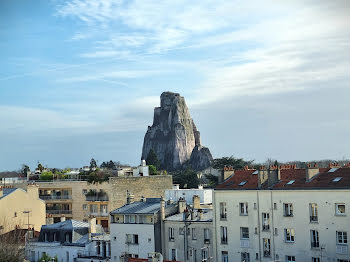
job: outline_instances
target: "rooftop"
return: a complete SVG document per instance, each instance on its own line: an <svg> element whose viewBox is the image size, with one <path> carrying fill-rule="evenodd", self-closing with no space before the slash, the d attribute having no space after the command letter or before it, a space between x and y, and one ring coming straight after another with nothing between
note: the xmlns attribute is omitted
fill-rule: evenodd
<svg viewBox="0 0 350 262"><path fill-rule="evenodd" d="M284 190L295 189L350 189L350 166L337 167L321 168L318 169L316 175L309 180L306 177L306 168L296 168L292 165L280 168L280 180L269 187L264 183L259 189L258 184L258 179L259 175L256 169L235 170L233 175L217 186L215 190L243 190L266 189Z"/></svg>
<svg viewBox="0 0 350 262"><path fill-rule="evenodd" d="M142 201L134 202L130 204L127 204L119 208L112 211L111 210L111 214L152 214L157 213L160 209L160 198L147 198L146 201Z"/></svg>

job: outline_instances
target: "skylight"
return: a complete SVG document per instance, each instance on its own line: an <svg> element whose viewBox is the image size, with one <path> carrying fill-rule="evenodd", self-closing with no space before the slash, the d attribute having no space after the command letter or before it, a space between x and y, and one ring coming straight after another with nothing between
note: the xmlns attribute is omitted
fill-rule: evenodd
<svg viewBox="0 0 350 262"><path fill-rule="evenodd" d="M341 177L337 177L333 179L333 182L338 182L343 178Z"/></svg>
<svg viewBox="0 0 350 262"><path fill-rule="evenodd" d="M258 174L258 170L257 170L252 173L253 174L255 175Z"/></svg>
<svg viewBox="0 0 350 262"><path fill-rule="evenodd" d="M339 169L337 168L332 168L327 172L332 173L334 172Z"/></svg>
<svg viewBox="0 0 350 262"><path fill-rule="evenodd" d="M247 181L241 181L243 182L239 183L239 186L241 186L245 185Z"/></svg>
<svg viewBox="0 0 350 262"><path fill-rule="evenodd" d="M286 184L289 185L290 185L294 183L295 181L296 180L291 180Z"/></svg>

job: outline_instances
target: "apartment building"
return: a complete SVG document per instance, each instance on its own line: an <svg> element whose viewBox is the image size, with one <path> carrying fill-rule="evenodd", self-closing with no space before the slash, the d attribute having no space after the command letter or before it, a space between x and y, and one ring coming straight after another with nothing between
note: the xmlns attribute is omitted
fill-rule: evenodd
<svg viewBox="0 0 350 262"><path fill-rule="evenodd" d="M6 233L15 229L23 229L34 228L35 231L39 231L42 225L44 225L46 222L45 202L39 198L38 191L38 187L35 185L28 185L26 191L20 188L4 187L0 187L0 234Z"/></svg>
<svg viewBox="0 0 350 262"><path fill-rule="evenodd" d="M177 214L169 216L164 219L163 235L165 236L163 239L163 255L165 259L172 260L196 262L205 261L215 261L214 257L213 240L213 213L211 209L201 209L199 197L195 195L192 202L193 206L187 205L185 199L180 199L178 203L178 210Z"/></svg>
<svg viewBox="0 0 350 262"><path fill-rule="evenodd" d="M111 239L112 261L117 262L124 261L126 257L143 258L147 257L149 252L161 252L163 239L162 236L162 220L168 215L174 214L177 210L177 207L173 204L167 204L163 198L144 198L140 201L134 202L134 196L129 193L127 197L127 203L123 206L111 212L111 224L110 229Z"/></svg>
<svg viewBox="0 0 350 262"><path fill-rule="evenodd" d="M319 168L315 165L310 164L304 169L298 169L293 165L275 166L268 169L262 167L258 170L246 168L242 170L236 170L226 167L223 173L223 183L219 184L214 191L214 222L216 246L216 256L218 260L223 262L250 261L284 261L323 262L327 261L340 262L350 261L350 256L348 248L348 234L350 230L350 165L342 167L332 163L328 168Z"/></svg>
<svg viewBox="0 0 350 262"><path fill-rule="evenodd" d="M167 200L171 200L175 202L181 200L179 199L183 199L185 200L187 204L193 204L192 200L195 195L199 196L200 200L202 204L207 204L211 205L212 203L212 199L213 189L209 189L205 188L201 185L198 186L198 188L182 189L180 189L179 184L174 184L172 189L167 189L165 192L165 199Z"/></svg>
<svg viewBox="0 0 350 262"><path fill-rule="evenodd" d="M109 228L109 212L125 204L126 194L127 190L134 191L135 199L140 200L142 196L151 198L164 196L165 190L172 188L172 176L164 176L111 177L108 182L91 184L86 181L73 181L65 180L49 182L37 182L39 189L39 195L46 203L46 213L53 217L55 223L61 221L61 217L87 222L89 217L95 217L98 224L102 225L107 231Z"/></svg>

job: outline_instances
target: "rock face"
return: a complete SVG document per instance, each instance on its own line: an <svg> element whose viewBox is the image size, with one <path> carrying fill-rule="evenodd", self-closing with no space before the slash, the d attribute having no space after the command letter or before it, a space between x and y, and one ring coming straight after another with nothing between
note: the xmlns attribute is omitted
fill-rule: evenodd
<svg viewBox="0 0 350 262"><path fill-rule="evenodd" d="M165 92L162 93L160 98L161 106L154 109L154 116L153 125L149 126L144 138L144 141L142 153L142 159L146 159L150 150L153 149L161 163L162 169L173 170L182 167L185 163L192 165L193 169L201 170L209 167L212 156L209 149L201 146L200 138L200 134L195 125L191 117L185 102L184 98L177 93Z"/></svg>

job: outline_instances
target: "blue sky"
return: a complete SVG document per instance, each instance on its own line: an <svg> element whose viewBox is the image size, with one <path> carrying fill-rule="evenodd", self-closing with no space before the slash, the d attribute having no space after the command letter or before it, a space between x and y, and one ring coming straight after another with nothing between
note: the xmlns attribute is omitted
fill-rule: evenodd
<svg viewBox="0 0 350 262"><path fill-rule="evenodd" d="M308 160L330 158L338 159L349 158L350 140L348 134L350 127L349 109L350 57L350 5L348 1L210 1L100 0L36 1L5 0L0 2L0 136L0 170L18 169L24 162L34 168L38 160L49 167L77 167L88 164L92 156L101 162L110 159L131 164L139 163L144 135L148 125L152 124L153 108L159 105L159 96L164 91L178 92L185 97L193 118L201 133L203 144L209 147L215 157L232 155L258 161L274 158L281 160Z"/></svg>

